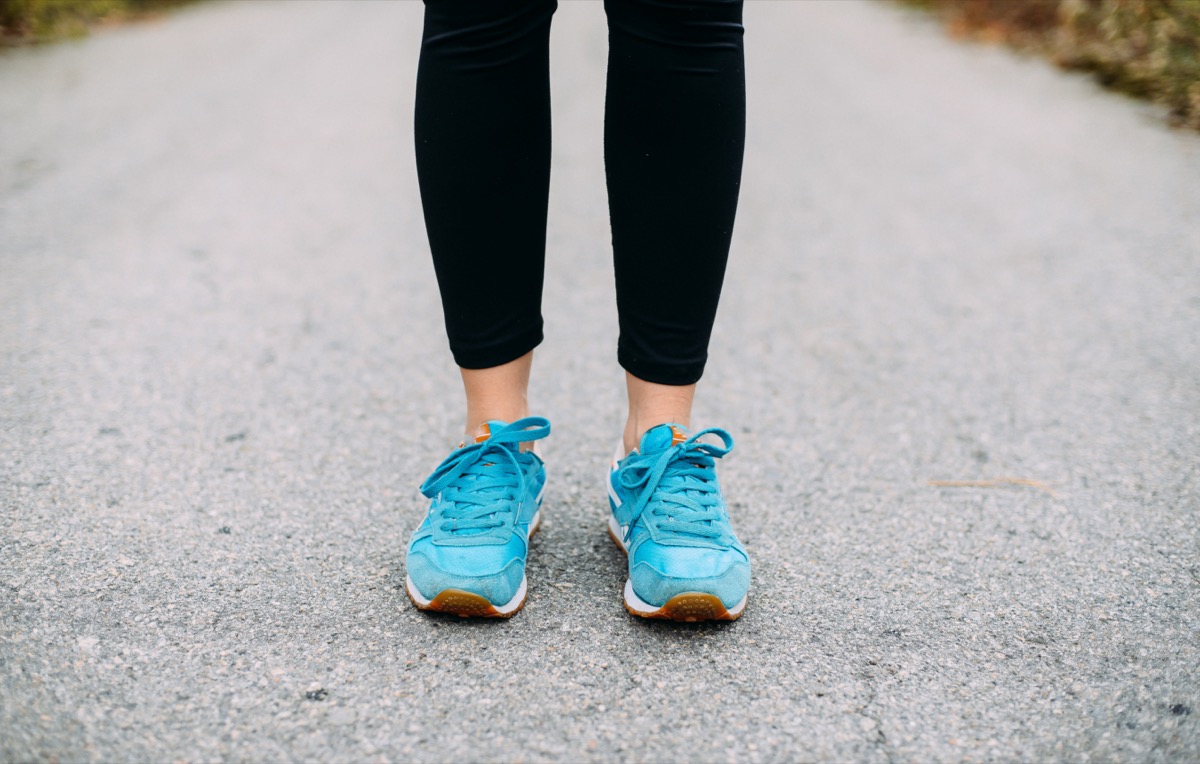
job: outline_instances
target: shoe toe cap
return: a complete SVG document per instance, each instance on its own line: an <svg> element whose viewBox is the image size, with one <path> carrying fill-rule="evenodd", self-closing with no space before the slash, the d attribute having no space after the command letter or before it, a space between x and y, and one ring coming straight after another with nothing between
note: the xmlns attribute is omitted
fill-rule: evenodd
<svg viewBox="0 0 1200 764"><path fill-rule="evenodd" d="M731 608L745 597L750 584L750 565L745 553L736 547L725 550L699 548L659 546L655 549L641 550L630 570L631 581L636 594L650 605L661 606L678 594L693 592L711 594L719 598L727 608Z"/></svg>
<svg viewBox="0 0 1200 764"><path fill-rule="evenodd" d="M508 603L517 593L523 580L525 567L523 557L504 553L505 546L489 547L443 547L430 544L410 550L406 562L406 574L423 597L431 600L446 589L456 589L480 595L498 606Z"/></svg>

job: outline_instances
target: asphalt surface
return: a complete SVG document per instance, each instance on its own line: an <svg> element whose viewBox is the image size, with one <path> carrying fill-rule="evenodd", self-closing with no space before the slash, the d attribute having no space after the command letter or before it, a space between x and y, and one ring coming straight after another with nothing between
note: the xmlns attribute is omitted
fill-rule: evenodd
<svg viewBox="0 0 1200 764"><path fill-rule="evenodd" d="M536 356L535 409L554 421L545 522L533 548L528 606L509 622L467 622L416 613L403 595L403 549L425 506L416 489L461 428L456 372L445 348L411 154L411 109L421 7L410 3L210 3L73 42L0 53L0 753L3 761L323 760L600 761L1195 761L1200 744L1200 136L1172 131L1155 111L1037 61L949 40L929 21L887 4L752 2L748 8L749 147L734 253L697 417L737 437L721 476L755 565L751 602L743 620L729 626L643 623L622 610L623 559L605 535L602 471L623 418L601 157L605 26L599 3L563 2L553 32L555 148L546 297L547 340ZM997 481L981 486L938 486L929 481Z"/></svg>

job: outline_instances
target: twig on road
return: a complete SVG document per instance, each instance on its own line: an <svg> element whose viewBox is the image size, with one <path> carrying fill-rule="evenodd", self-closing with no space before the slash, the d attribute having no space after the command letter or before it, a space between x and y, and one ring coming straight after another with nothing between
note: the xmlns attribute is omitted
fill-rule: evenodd
<svg viewBox="0 0 1200 764"><path fill-rule="evenodd" d="M1028 486L1043 491L1054 498L1059 498L1058 494L1051 486L1044 482L1032 479L1016 477L999 477L994 479L976 480L929 480L928 485L938 487L976 487L991 488L1009 485Z"/></svg>

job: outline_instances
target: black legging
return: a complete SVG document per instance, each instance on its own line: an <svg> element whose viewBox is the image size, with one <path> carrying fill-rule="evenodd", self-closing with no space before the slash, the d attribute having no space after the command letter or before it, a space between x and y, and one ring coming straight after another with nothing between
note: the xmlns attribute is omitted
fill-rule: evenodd
<svg viewBox="0 0 1200 764"><path fill-rule="evenodd" d="M637 378L661 384L688 385L701 377L723 280L737 204L745 136L742 0L606 0L609 50L604 142L620 326L618 362ZM462 368L488 368L517 359L542 341L541 307L550 162L549 28L556 0L427 0L417 83L415 129L417 165L424 212L452 353Z"/></svg>

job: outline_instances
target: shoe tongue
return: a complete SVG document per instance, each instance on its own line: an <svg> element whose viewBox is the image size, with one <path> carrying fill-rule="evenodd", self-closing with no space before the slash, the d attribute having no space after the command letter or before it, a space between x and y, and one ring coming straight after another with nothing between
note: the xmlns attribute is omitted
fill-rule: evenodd
<svg viewBox="0 0 1200 764"><path fill-rule="evenodd" d="M652 428L643 435L639 447L639 451L642 455L661 452L673 446L683 442L690 436L689 430L681 425L671 424L662 424Z"/></svg>

